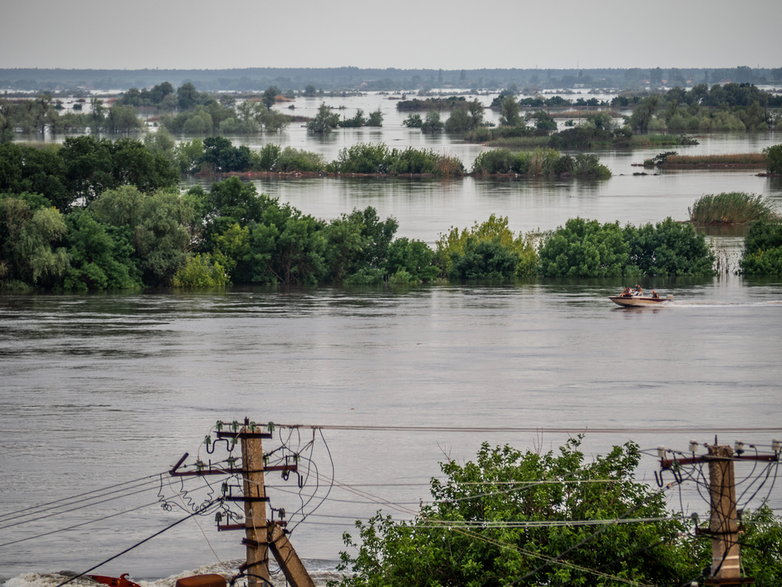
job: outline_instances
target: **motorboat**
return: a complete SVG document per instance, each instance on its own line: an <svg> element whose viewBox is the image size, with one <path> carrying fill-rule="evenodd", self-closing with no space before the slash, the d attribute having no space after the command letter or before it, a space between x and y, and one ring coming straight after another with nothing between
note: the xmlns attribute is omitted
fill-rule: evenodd
<svg viewBox="0 0 782 587"><path fill-rule="evenodd" d="M673 300L673 296L662 297L655 294L650 296L649 296L624 293L619 295L609 297L610 300L620 306L627 307L640 307L659 306L670 302Z"/></svg>

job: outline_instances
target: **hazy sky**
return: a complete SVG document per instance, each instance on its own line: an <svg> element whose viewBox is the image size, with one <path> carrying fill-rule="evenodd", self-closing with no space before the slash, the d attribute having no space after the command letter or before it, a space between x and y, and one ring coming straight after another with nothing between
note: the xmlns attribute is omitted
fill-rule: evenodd
<svg viewBox="0 0 782 587"><path fill-rule="evenodd" d="M484 68L705 67L782 67L782 0L534 0L467 0L446 2L439 0L148 0L0 0L0 67L145 68L335 67L339 66L464 69Z"/></svg>

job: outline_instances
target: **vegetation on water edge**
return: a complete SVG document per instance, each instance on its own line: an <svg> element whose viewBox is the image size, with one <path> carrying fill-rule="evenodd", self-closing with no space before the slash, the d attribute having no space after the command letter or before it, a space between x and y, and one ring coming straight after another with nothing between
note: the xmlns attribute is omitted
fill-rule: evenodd
<svg viewBox="0 0 782 587"><path fill-rule="evenodd" d="M701 236L694 233L689 225L680 225L668 220L655 226L625 227L575 219L551 234L536 236L511 233L507 218L493 216L469 229L452 228L439 239L434 249L421 241L395 237L397 222L392 218L381 220L373 208L358 210L329 221L318 219L256 191L253 185L234 177L214 184L208 192L197 186L182 195L175 189L151 186L145 191L129 184L86 195L81 203L59 210L43 195L27 192L0 195L0 287L63 291L97 291L173 285L184 288L224 287L229 284L338 285L414 284L441 281L481 281L504 282L538 276L710 275L713 258Z"/></svg>
<svg viewBox="0 0 782 587"><path fill-rule="evenodd" d="M607 455L586 460L579 437L568 440L555 452L522 452L508 445L493 447L483 442L475 459L461 464L449 459L439 465L444 478L430 481L431 504L422 505L411 521L396 521L380 512L365 522L356 521L356 534L343 534L346 550L341 553L338 569L346 574L338 584L347 587L378 585L550 585L554 586L631 584L683 585L705 576L712 558L708 535L696 531L697 522L668 510L664 493L635 480L641 454L635 442L613 447ZM766 506L744 514L741 552L745 575L755 577L759 584L774 585L782 578L782 566L778 554L782 548L782 524L771 509ZM598 529L577 522L593 520L615 521L633 517L632 524L607 523Z"/></svg>
<svg viewBox="0 0 782 587"><path fill-rule="evenodd" d="M692 223L702 226L725 224L747 224L763 220L769 220L777 217L772 204L769 199L761 195L751 194L743 192L725 192L717 194L711 194L700 197L688 211Z"/></svg>
<svg viewBox="0 0 782 587"><path fill-rule="evenodd" d="M745 239L744 251L740 264L741 272L747 275L759 276L766 275L782 276L782 222L778 217L774 219L764 219L752 224Z"/></svg>
<svg viewBox="0 0 782 587"><path fill-rule="evenodd" d="M575 218L569 220L544 238L539 250L540 262L539 273L545 277L566 277L701 276L714 274L715 257L702 235L697 233L692 225L676 222L669 218L655 224L647 224L636 227L632 225L621 227L618 222L602 224L595 220Z"/></svg>
<svg viewBox="0 0 782 587"><path fill-rule="evenodd" d="M563 155L553 149L539 149L529 152L516 152L505 149L496 149L485 151L476 158L473 167L473 175L479 177L502 174L511 174L534 177L553 177L572 176L585 179L606 179L611 177L611 172L606 166L601 164L596 155L579 153L575 156Z"/></svg>
<svg viewBox="0 0 782 587"><path fill-rule="evenodd" d="M700 169L723 168L766 168L768 164L768 156L764 153L730 154L704 155L679 155L675 152L658 153L654 158L644 160L643 165L648 168L657 167L665 169Z"/></svg>

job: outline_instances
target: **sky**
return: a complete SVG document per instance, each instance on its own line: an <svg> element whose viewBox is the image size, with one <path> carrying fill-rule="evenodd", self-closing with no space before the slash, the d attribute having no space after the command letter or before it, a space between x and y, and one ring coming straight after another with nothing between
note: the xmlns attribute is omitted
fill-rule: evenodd
<svg viewBox="0 0 782 587"><path fill-rule="evenodd" d="M438 0L160 0L0 0L0 68L46 68L135 69L152 68L209 69L259 67L326 67L470 69L491 68L540 68L545 69L655 67L782 67L782 0L533 0L453 0L449 2Z"/></svg>

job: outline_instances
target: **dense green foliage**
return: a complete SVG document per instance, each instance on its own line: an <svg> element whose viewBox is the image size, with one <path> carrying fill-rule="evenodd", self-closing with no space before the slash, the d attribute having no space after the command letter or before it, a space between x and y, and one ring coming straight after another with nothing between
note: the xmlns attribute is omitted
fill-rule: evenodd
<svg viewBox="0 0 782 587"><path fill-rule="evenodd" d="M379 513L367 522L357 522L358 538L346 533L343 540L350 551L342 552L340 570L347 572L341 586L422 585L615 585L617 581L663 585L678 585L700 576L706 553L687 532L687 526L667 511L664 495L633 479L640 459L639 447L632 443L612 448L609 454L588 462L580 449L580 439L570 439L555 453L521 452L509 446L491 447L484 442L475 460L461 464L451 461L440 464L445 480L433 479L431 485L432 504L422 506L412 522L397 522ZM577 523L584 520L601 520L607 523L596 527ZM651 519L627 524L612 523L622 518Z"/></svg>
<svg viewBox="0 0 782 587"><path fill-rule="evenodd" d="M327 134L339 126L340 122L339 115L331 111L331 108L325 104L321 104L315 118L307 124L307 131L314 134Z"/></svg>
<svg viewBox="0 0 782 587"><path fill-rule="evenodd" d="M484 176L498 174L512 174L522 176L529 176L558 177L571 175L579 178L606 179L611 176L610 170L605 166L601 164L596 156L591 154L578 154L574 157L563 155L552 149L539 149L529 152L515 152L501 148L482 152L476 159L473 166L473 174L477 176Z"/></svg>
<svg viewBox="0 0 782 587"><path fill-rule="evenodd" d="M765 148L764 152L767 157L767 170L769 174L782 175L782 144Z"/></svg>
<svg viewBox="0 0 782 587"><path fill-rule="evenodd" d="M508 227L508 218L491 215L488 220L480 224L476 223L469 229L452 228L446 233L441 235L436 244L435 261L442 275L457 281L477 280L486 281L509 281L537 274L538 256L531 239L520 234L516 236Z"/></svg>
<svg viewBox="0 0 782 587"><path fill-rule="evenodd" d="M756 222L750 228L745 240L745 246L740 265L742 272L749 275L782 275L782 221L776 219Z"/></svg>
<svg viewBox="0 0 782 587"><path fill-rule="evenodd" d="M159 188L176 186L179 175L171 159L165 154L148 148L138 140L125 138L114 141L87 136L67 138L61 146L40 148L14 144L0 144L0 193L35 192L45 196L53 206L65 212L79 198L88 203L107 189L112 189L124 184L133 184L143 191L151 191Z"/></svg>
<svg viewBox="0 0 782 587"><path fill-rule="evenodd" d="M698 225L735 224L746 224L762 220L768 220L774 217L773 207L768 198L758 195L741 192L724 192L719 194L711 194L700 197L689 210L690 221Z"/></svg>
<svg viewBox="0 0 782 587"><path fill-rule="evenodd" d="M464 175L465 171L461 162L458 158L441 155L431 150L410 148L402 149L390 149L384 144L367 144L359 143L343 149L339 153L338 158L327 166L328 171L336 173L381 174L397 175L410 174L423 174L438 177L456 177Z"/></svg>
<svg viewBox="0 0 782 587"><path fill-rule="evenodd" d="M641 275L656 276L713 275L714 258L703 236L696 233L692 225L676 223L669 218L655 225L648 224L637 227L630 225L622 229L618 223L601 224L597 221L574 218L545 238L540 250L541 275L548 277L617 277Z"/></svg>
<svg viewBox="0 0 782 587"><path fill-rule="evenodd" d="M747 83L730 83L722 85L716 84L710 87L705 84L699 84L687 90L678 87L661 94L655 94L642 99L635 107L629 121L632 129L642 132L665 129L669 132L744 131L766 130L773 125L773 119L767 109L775 100L772 94Z"/></svg>

